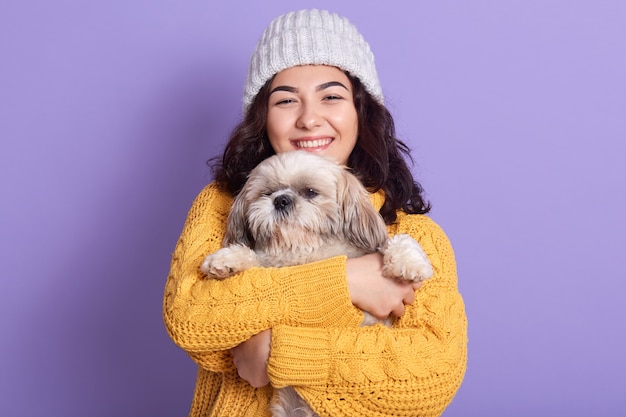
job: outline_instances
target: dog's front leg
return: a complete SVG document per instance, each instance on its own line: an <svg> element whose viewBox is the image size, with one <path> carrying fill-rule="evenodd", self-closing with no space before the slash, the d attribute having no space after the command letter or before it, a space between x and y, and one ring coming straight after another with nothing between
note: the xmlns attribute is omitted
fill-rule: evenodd
<svg viewBox="0 0 626 417"><path fill-rule="evenodd" d="M224 279L253 267L258 266L258 262L257 255L247 246L239 244L235 244L221 249L214 253L207 256L201 266L201 271L205 273L208 277L216 279Z"/></svg>

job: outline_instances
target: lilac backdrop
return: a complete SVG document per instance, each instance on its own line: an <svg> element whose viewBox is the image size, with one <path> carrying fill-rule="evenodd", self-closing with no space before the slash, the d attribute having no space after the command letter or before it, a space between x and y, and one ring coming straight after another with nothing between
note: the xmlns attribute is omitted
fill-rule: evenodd
<svg viewBox="0 0 626 417"><path fill-rule="evenodd" d="M626 1L590 1L293 1L251 2L110 0L106 2L6 0L0 3L0 241L3 267L0 303L0 416L181 416L187 413L193 390L195 366L167 337L161 319L161 297L171 252L193 197L211 177L203 161L219 152L225 137L240 115L240 98L247 60L261 31L272 17L295 8L317 6L345 14L362 30L376 54L382 84L400 134L414 149L417 173L435 207L432 215L450 235L456 250L460 280L470 322L470 358L465 382L445 416L614 416L626 413L625 261L626 144Z"/></svg>

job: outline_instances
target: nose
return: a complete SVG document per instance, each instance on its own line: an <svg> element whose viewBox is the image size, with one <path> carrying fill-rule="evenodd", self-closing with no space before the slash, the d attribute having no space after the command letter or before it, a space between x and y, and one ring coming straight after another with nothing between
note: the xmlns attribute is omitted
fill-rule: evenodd
<svg viewBox="0 0 626 417"><path fill-rule="evenodd" d="M292 203L292 199L290 196L286 195L278 195L274 200L274 206L277 211L283 211L287 210Z"/></svg>
<svg viewBox="0 0 626 417"><path fill-rule="evenodd" d="M297 121L297 127L305 129L311 129L318 126L322 124L322 117L319 111L314 104L310 103L303 103L302 105L300 114Z"/></svg>

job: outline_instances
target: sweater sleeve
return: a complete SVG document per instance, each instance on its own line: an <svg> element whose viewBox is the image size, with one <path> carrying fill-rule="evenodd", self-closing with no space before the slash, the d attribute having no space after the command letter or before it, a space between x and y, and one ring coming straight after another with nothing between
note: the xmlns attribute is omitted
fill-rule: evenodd
<svg viewBox="0 0 626 417"><path fill-rule="evenodd" d="M457 289L456 268L453 251L445 234L433 221L424 216L402 215L397 233L409 233L420 242L433 265L435 275L418 290L415 303L407 308L405 313L390 329L381 325L358 328L306 328L281 325L273 327L271 353L268 369L272 384L277 387L293 386L321 416L352 416L356 415L379 416L439 416L450 402L461 384L466 368L467 342L467 325L463 301Z"/></svg>
<svg viewBox="0 0 626 417"><path fill-rule="evenodd" d="M220 372L234 369L228 350L258 333L281 324L293 326L324 327L358 326L362 318L362 313L351 304L345 276L346 257L337 257L302 266L283 268L254 268L224 280L207 279L198 269L206 255L220 249L228 212L232 203L232 198L219 190L215 185L208 185L196 198L190 210L184 227L173 253L169 275L166 283L163 305L163 316L166 328L173 341L182 348L200 365L209 370Z"/></svg>

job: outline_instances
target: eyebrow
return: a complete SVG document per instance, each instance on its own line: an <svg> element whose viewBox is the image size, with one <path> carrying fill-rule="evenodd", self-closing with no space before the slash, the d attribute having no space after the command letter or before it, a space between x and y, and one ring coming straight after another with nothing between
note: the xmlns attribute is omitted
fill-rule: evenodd
<svg viewBox="0 0 626 417"><path fill-rule="evenodd" d="M321 84L315 88L317 92L321 91L328 88L335 86L339 86L343 88L347 91L349 91L347 87L343 83L336 81L331 81ZM299 90L297 88L290 86L278 86L271 90L270 95L278 91L284 91L292 93L298 93Z"/></svg>
<svg viewBox="0 0 626 417"><path fill-rule="evenodd" d="M348 91L349 91L347 87L343 84L340 82L336 81L332 81L330 82L324 83L316 87L316 91L321 91L327 88L329 88L335 86L339 86L343 88Z"/></svg>
<svg viewBox="0 0 626 417"><path fill-rule="evenodd" d="M298 91L298 89L294 87L286 86L278 86L271 90L270 95L278 91L284 91L292 93L297 93Z"/></svg>

